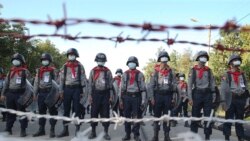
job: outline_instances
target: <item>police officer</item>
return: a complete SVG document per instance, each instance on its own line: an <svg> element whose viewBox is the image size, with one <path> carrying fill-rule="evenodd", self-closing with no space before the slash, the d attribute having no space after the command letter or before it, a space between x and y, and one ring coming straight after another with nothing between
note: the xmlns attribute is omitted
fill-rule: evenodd
<svg viewBox="0 0 250 141"><path fill-rule="evenodd" d="M80 111L79 107L81 98L87 99L87 94L84 93L86 84L86 79L85 70L82 64L75 59L79 56L78 51L74 48L69 48L66 53L68 60L63 66L61 69L60 74L60 85L59 92L63 100L64 112L64 116L68 117L70 116L71 108L71 104L73 107L72 106L72 110L75 114L76 117L80 117ZM63 131L57 136L60 137L69 136L67 121L63 121L64 126ZM80 125L76 125L76 134L80 129ZM74 102L73 103L73 104L70 103Z"/></svg>
<svg viewBox="0 0 250 141"><path fill-rule="evenodd" d="M173 71L168 64L170 60L170 58L167 52L165 51L161 51L158 56L157 62L160 62L160 64L155 66L153 75L151 79L151 86L154 91L154 93L152 97L151 95L152 103L154 106L154 117L159 117L163 115L161 114L168 114L168 113L171 109L171 103L172 103L175 84L175 75ZM163 123L164 137L164 141L171 141L169 134L170 130L170 126L165 122ZM158 136L160 128L159 122L154 122L154 135L152 139L152 141L157 141L159 140Z"/></svg>
<svg viewBox="0 0 250 141"><path fill-rule="evenodd" d="M179 96L177 102L177 106L174 110L174 116L178 116L178 114L183 112L183 116L186 117L188 117L188 112L187 110L188 106L188 102L187 87L187 83L185 81L185 74L181 73L179 73L178 78L179 80L177 84L177 89L176 87L178 95ZM185 125L183 126L188 127L189 127L188 122L189 121L185 121Z"/></svg>
<svg viewBox="0 0 250 141"><path fill-rule="evenodd" d="M144 75L140 71L135 68L139 66L139 64L138 59L134 56L132 56L128 58L127 63L126 63L129 69L122 75L121 88L121 94L120 105L124 110L124 116L127 118L131 118L136 119L141 117L141 108L143 109L146 102L146 88L144 80ZM131 128L131 123L129 122L125 122L125 130L126 134L124 138L121 139L124 141L130 140ZM134 138L136 141L140 141L139 133L140 123L135 123L133 124L133 128L132 130L134 134Z"/></svg>
<svg viewBox="0 0 250 141"><path fill-rule="evenodd" d="M16 110L21 111L25 111L25 107L21 105L18 101L23 94L24 94L26 85L26 78L28 79L30 78L30 74L28 70L26 69L25 64L26 63L24 58L22 54L17 53L13 55L11 59L12 65L13 65L5 80L5 84L1 94L2 101L3 100L6 98L6 104L7 108ZM12 128L14 123L16 119L16 115L14 114L8 113L7 116L6 128L5 130L10 134L12 134ZM21 127L20 137L24 137L28 134L26 134L26 129L28 125L27 117L26 118L20 119Z"/></svg>
<svg viewBox="0 0 250 141"><path fill-rule="evenodd" d="M112 74L109 68L105 67L105 63L107 62L107 58L105 54L103 53L98 53L95 58L95 62L97 63L97 66L92 69L89 76L90 95L91 111L91 118L98 118L99 113L102 118L109 118L110 116L110 103L112 102L113 92L113 79ZM104 130L105 133L104 138L106 140L111 140L111 139L108 133L109 124L111 124L108 122L103 122ZM96 127L98 123L94 122L91 123L92 129L90 136L89 134L89 139L97 138L96 137Z"/></svg>
<svg viewBox="0 0 250 141"><path fill-rule="evenodd" d="M120 116L123 116L123 109L121 109L121 107L119 105L119 98L120 100L119 92L121 84L121 77L123 73L123 70L119 68L120 69L117 69L115 73L116 75L113 80L114 81L113 84L116 91L116 94L114 94L118 96L118 100L115 105L113 109L117 114L119 109L119 112Z"/></svg>
<svg viewBox="0 0 250 141"><path fill-rule="evenodd" d="M243 120L244 116L244 110L246 105L246 101L249 96L248 89L247 81L245 75L245 73L240 70L240 66L242 62L242 60L240 56L236 54L232 54L234 55L231 55L228 62L229 68L229 70L223 75L221 83L221 101L223 101L222 106L222 108L226 111L225 118L228 119L232 119ZM237 136L239 141L243 141L244 133L244 129L242 124L240 123L235 123L236 130L236 134ZM224 123L223 129L223 133L225 136L225 140L229 141L229 138L231 134L231 127L232 123Z"/></svg>
<svg viewBox="0 0 250 141"><path fill-rule="evenodd" d="M204 115L205 117L209 117L212 109L212 102L213 102L216 95L215 92L215 83L213 74L211 69L205 65L208 60L209 60L209 56L206 51L199 51L196 56L196 61L198 61L198 65L196 65L191 69L189 73L188 86L188 90L189 104L192 105L192 117L200 117L201 115L201 111L203 108ZM211 123L210 125L204 127L205 139L205 140L209 140L212 133ZM195 121L191 121L191 131L195 133L199 132L198 131L198 123L200 122ZM204 122L205 124L206 125L207 122Z"/></svg>
<svg viewBox="0 0 250 141"><path fill-rule="evenodd" d="M1 66L0 69L0 94L2 90L4 85L4 81L5 77L3 68ZM0 106L1 108L5 108L5 101L2 101L0 98ZM2 114L2 121L5 121L6 119L6 112L1 112Z"/></svg>
<svg viewBox="0 0 250 141"><path fill-rule="evenodd" d="M45 103L45 100L50 92L52 88L52 80L56 80L55 75L55 68L49 66L52 62L52 56L48 53L43 53L40 59L42 65L41 67L37 69L36 75L34 83L34 93L36 97L38 96L37 101L38 99L38 106L39 114L41 114L43 115L47 113L47 108L49 111L50 115L57 115L58 113L57 108L54 106L49 108ZM39 121L39 130L32 136L35 137L45 135L45 127L46 119L44 118L40 118ZM56 120L54 119L50 119L50 123L51 127L50 132L50 137L55 137L55 128Z"/></svg>

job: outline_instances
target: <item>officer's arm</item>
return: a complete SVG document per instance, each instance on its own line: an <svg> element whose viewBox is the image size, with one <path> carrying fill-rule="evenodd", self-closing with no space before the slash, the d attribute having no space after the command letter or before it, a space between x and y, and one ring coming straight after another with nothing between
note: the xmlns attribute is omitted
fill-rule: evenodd
<svg viewBox="0 0 250 141"><path fill-rule="evenodd" d="M192 74L193 76L193 71L195 70L191 69L190 68L188 79L188 96L189 100L192 100L192 93L193 83L193 79L191 78L193 78Z"/></svg>
<svg viewBox="0 0 250 141"><path fill-rule="evenodd" d="M142 103L143 105L146 101L146 88L144 75L141 73L140 73L139 77L140 75L140 89L142 97Z"/></svg>
<svg viewBox="0 0 250 141"><path fill-rule="evenodd" d="M93 70L90 71L89 80L89 94L91 97L93 90L92 91L93 88L93 84L94 86L93 81Z"/></svg>
<svg viewBox="0 0 250 141"><path fill-rule="evenodd" d="M220 95L221 93L220 98L221 102L225 102L226 98L226 95L230 93L230 89L229 84L230 83L228 77L227 73L226 73L222 76L221 81Z"/></svg>
<svg viewBox="0 0 250 141"><path fill-rule="evenodd" d="M109 72L107 73L109 80L108 78L109 82L108 82L110 89L110 100L114 100L115 95L114 97L113 84L113 77L111 71L107 71Z"/></svg>
<svg viewBox="0 0 250 141"><path fill-rule="evenodd" d="M34 95L38 95L39 83L38 81L40 80L38 80L39 74L38 75L39 72L37 68L36 73L36 74L34 82Z"/></svg>
<svg viewBox="0 0 250 141"><path fill-rule="evenodd" d="M121 78L121 83L119 89L119 93L120 101L122 102L124 91L125 93L126 79L126 73L124 73Z"/></svg>
<svg viewBox="0 0 250 141"><path fill-rule="evenodd" d="M32 76L29 70L27 70L25 71L26 75L26 79L31 83L32 83Z"/></svg>
<svg viewBox="0 0 250 141"><path fill-rule="evenodd" d="M80 80L83 91L83 92L87 91L84 89L88 88L86 86L88 85L86 85L87 81L87 80L84 67L83 66L82 64L81 66L81 80ZM85 93L84 95L86 95Z"/></svg>
<svg viewBox="0 0 250 141"><path fill-rule="evenodd" d="M212 70L210 70L211 76L210 80L211 86L210 87L212 88L210 88L213 95L213 102L216 98L215 85L216 87L216 85L214 76Z"/></svg>
<svg viewBox="0 0 250 141"><path fill-rule="evenodd" d="M65 81L64 74L64 66L63 66L60 71L59 74L59 93L63 93L64 90L63 89Z"/></svg>
<svg viewBox="0 0 250 141"><path fill-rule="evenodd" d="M9 77L7 76L11 75L9 73L11 72L9 72L6 77L5 80L5 84L4 82L3 88L1 94L1 96L6 96L6 93L5 95L7 88L8 90L9 81Z"/></svg>

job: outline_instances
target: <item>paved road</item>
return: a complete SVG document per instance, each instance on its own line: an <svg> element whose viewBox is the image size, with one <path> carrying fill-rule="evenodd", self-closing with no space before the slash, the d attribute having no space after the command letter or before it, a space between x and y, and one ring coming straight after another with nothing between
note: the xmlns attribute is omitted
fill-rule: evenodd
<svg viewBox="0 0 250 141"><path fill-rule="evenodd" d="M18 137L18 141L20 140L27 141L32 140L36 141L40 140L57 141L68 141L72 140L73 141L75 129L74 125L70 125L70 135L69 137L59 138L55 138L53 139L49 138L49 128L48 121L46 127L47 134L48 135L37 138L32 137L32 133L33 134L37 131L38 127L38 124L36 120L35 122L31 123L29 123L29 126L27 130L28 136L24 138L19 138L20 126L19 122L16 122L13 129L13 134L11 137ZM183 139L178 139L177 135L181 133L186 133L190 131L190 129L183 126L184 124L183 122L179 122L176 127L172 128L171 131L170 135L173 140L179 141L183 141ZM114 131L114 126L113 123L110 127L110 133L112 140L113 141L120 141L122 137L123 137L125 133L124 130L124 126L119 126L116 131L115 129ZM153 131L152 122L147 122L146 125L141 128L142 139L146 141L151 139L153 135ZM224 138L221 131L213 129L213 134L211 137L212 140L223 140ZM59 133L62 129L62 123L63 122L59 121L56 127L56 134L60 134ZM85 130L90 128L89 124L83 124L81 127L81 131L87 131ZM0 132L3 132L5 127L5 122L0 122ZM100 123L97 130L97 133L102 133L103 129ZM202 129L199 129L199 135L203 138L204 138L203 131ZM160 131L160 140L163 140L163 131ZM83 137L81 137L81 141L86 140L88 140ZM238 140L234 137L230 138L233 140ZM77 140L74 139L74 141L79 141ZM188 135L184 135L185 137ZM86 116L89 117L89 115ZM6 137L9 138L11 138L10 137Z"/></svg>

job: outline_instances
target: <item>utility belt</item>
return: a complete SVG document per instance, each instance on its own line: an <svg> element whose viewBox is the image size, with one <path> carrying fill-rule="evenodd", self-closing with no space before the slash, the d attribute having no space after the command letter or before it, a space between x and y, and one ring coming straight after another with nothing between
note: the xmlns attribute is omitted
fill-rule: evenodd
<svg viewBox="0 0 250 141"><path fill-rule="evenodd" d="M240 99L244 99L248 98L248 91L247 90L242 94L232 93L232 97L235 98Z"/></svg>
<svg viewBox="0 0 250 141"><path fill-rule="evenodd" d="M95 90L94 89L93 94L99 94L103 95L106 94L110 94L110 90L108 89L106 90Z"/></svg>
<svg viewBox="0 0 250 141"><path fill-rule="evenodd" d="M46 93L50 92L52 87L47 87L49 88L39 88L39 92L42 93Z"/></svg>
<svg viewBox="0 0 250 141"><path fill-rule="evenodd" d="M80 84L77 84L73 85L65 85L65 89L66 88L72 89L79 88L82 86Z"/></svg>
<svg viewBox="0 0 250 141"><path fill-rule="evenodd" d="M25 92L25 88L21 88L19 89L8 89L8 92L13 93L24 93Z"/></svg>
<svg viewBox="0 0 250 141"><path fill-rule="evenodd" d="M132 97L141 97L141 92L125 92L124 95Z"/></svg>
<svg viewBox="0 0 250 141"><path fill-rule="evenodd" d="M160 95L173 95L173 91L171 90L155 90L154 92L157 96L157 94Z"/></svg>
<svg viewBox="0 0 250 141"><path fill-rule="evenodd" d="M209 88L195 88L191 91L194 93L201 94L203 94L206 93L204 94L211 93L211 89Z"/></svg>

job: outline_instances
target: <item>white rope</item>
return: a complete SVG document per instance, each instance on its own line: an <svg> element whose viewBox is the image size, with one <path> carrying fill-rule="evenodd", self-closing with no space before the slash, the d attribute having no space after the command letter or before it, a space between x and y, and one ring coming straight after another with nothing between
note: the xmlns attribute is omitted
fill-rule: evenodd
<svg viewBox="0 0 250 141"><path fill-rule="evenodd" d="M210 117L171 117L169 112L168 115L164 115L158 118L154 117L151 117L139 119L134 119L122 117L118 115L118 114L114 112L114 117L108 118L99 118L81 119L77 118L79 117L74 117L74 114L70 117L59 116L45 115L36 114L32 112L25 112L17 111L12 109L0 108L0 111L15 114L19 116L22 116L22 118L26 117L29 119L27 120L32 120L42 118L60 120L62 120L70 122L73 124L87 123L94 122L111 122L115 123L114 129L117 129L118 124L119 125L123 125L124 122L132 122L137 123L141 122L160 121L168 122L172 120L181 121L204 121L213 122L211 121L225 123L225 122L230 123L235 123L250 124L250 121L238 120L228 119L224 119L216 117L213 117L213 111L210 115Z"/></svg>

